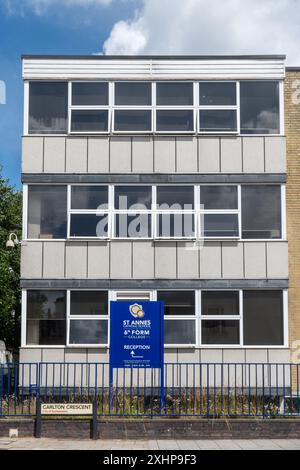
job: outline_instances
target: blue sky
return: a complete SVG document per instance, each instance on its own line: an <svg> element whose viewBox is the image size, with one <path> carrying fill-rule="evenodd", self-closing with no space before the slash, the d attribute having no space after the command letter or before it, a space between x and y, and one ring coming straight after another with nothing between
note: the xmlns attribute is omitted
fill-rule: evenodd
<svg viewBox="0 0 300 470"><path fill-rule="evenodd" d="M57 13L58 5L38 14L34 9L26 8L22 11L12 11L13 3L8 8L5 0L0 0L0 79L6 83L6 105L0 105L0 164L3 168L3 173L5 177L9 178L10 182L18 187L20 186L20 172L21 140L23 120L23 86L21 76L21 62L20 55L25 54L89 54L101 51L103 42L107 37L114 23L121 18L126 18L131 16L138 2L133 1L125 2L118 2L118 8L115 4L104 6L95 4L85 7L73 5L60 8L60 14Z"/></svg>
<svg viewBox="0 0 300 470"><path fill-rule="evenodd" d="M287 54L287 64L300 66L300 0L251 0L251 8L246 0L154 0L0 0L0 79L6 83L6 105L0 104L0 163L3 167L3 174L10 179L11 183L20 188L20 166L22 123L23 93L20 55L25 54L89 54L96 53L117 54Z"/></svg>

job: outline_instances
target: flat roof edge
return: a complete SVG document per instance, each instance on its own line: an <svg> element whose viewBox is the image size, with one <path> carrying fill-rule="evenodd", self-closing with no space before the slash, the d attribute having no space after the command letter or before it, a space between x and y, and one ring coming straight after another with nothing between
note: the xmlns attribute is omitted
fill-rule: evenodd
<svg viewBox="0 0 300 470"><path fill-rule="evenodd" d="M95 60L166 60L285 60L287 55L35 55L25 54L21 55L21 59L42 59L65 60L69 59Z"/></svg>

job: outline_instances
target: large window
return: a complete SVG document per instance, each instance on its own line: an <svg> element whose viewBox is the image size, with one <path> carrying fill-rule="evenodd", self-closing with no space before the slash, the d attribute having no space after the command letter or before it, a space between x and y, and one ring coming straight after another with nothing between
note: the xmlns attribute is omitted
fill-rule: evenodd
<svg viewBox="0 0 300 470"><path fill-rule="evenodd" d="M58 185L54 186L44 185L33 185L28 187L28 221L27 234L28 238L37 239L63 239L66 237L67 229L67 187Z"/></svg>
<svg viewBox="0 0 300 470"><path fill-rule="evenodd" d="M109 300L158 300L164 302L164 338L165 346L172 347L202 346L206 348L215 347L286 347L287 317L286 301L287 291L277 290L172 290L121 292L98 290L27 290L26 314L26 345L61 345L87 347L108 346L109 316Z"/></svg>
<svg viewBox="0 0 300 470"><path fill-rule="evenodd" d="M281 224L282 226L281 205L281 189L279 185L246 185L242 187L242 237L245 239L280 239L282 234Z"/></svg>
<svg viewBox="0 0 300 470"><path fill-rule="evenodd" d="M108 295L107 291L70 291L70 308L68 318L68 345L106 345L108 342Z"/></svg>
<svg viewBox="0 0 300 470"><path fill-rule="evenodd" d="M27 330L26 341L28 345L66 345L66 291L36 290L31 290L27 292Z"/></svg>
<svg viewBox="0 0 300 470"><path fill-rule="evenodd" d="M282 90L278 81L198 81L194 82L177 80L156 82L148 81L89 81L61 82L29 82L29 105L28 134L65 134L144 133L179 134L183 133L218 134L278 134L280 130L280 94Z"/></svg>
<svg viewBox="0 0 300 470"><path fill-rule="evenodd" d="M174 239L282 239L285 235L282 228L283 222L281 198L282 188L280 184L218 185L213 184L193 185L97 185L75 184L70 186L58 185L30 185L28 189L28 229L27 238L35 239L84 238L135 238Z"/></svg>
<svg viewBox="0 0 300 470"><path fill-rule="evenodd" d="M280 131L279 96L279 82L264 82L253 81L249 82L240 82L240 102L241 124L241 134L278 134Z"/></svg>
<svg viewBox="0 0 300 470"><path fill-rule="evenodd" d="M67 133L68 102L68 82L31 82L29 88L29 119L28 128L30 134L63 134Z"/></svg>

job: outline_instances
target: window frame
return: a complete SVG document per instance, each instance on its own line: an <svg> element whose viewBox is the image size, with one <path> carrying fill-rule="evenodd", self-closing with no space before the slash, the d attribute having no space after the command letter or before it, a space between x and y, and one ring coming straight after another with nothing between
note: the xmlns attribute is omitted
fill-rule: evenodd
<svg viewBox="0 0 300 470"><path fill-rule="evenodd" d="M26 288L22 290L21 343L21 348L37 349L48 348L46 349L77 348L109 348L110 324L110 300L117 300L119 293L126 300L134 299L136 293L141 300L146 300L157 301L157 291L170 291L174 290L187 291L194 291L195 295L195 315L175 315L165 316L164 320L172 319L191 320L195 320L195 344L164 344L164 349L239 349L243 350L248 349L289 349L289 339L288 328L289 324L288 309L288 289L274 289L282 292L283 310L283 345L244 345L243 340L243 290L267 290L265 289L249 289L245 287L244 289L174 289L158 288L154 290L131 290L119 289L115 290L90 288L86 289L67 288L59 289L66 291L66 344L64 345L27 345L27 291L40 289ZM108 333L107 344L67 344L69 340L70 297L70 291L82 291L80 290L93 291L108 291L108 315L94 315L92 319L102 319L108 321ZM240 303L240 315L230 316L220 315L217 319L231 319L240 321L240 344L202 344L201 340L202 334L201 323L203 319L211 320L218 316L213 315L205 316L201 316L201 309L202 291L238 291ZM86 316L77 315L78 319L85 319L92 316ZM59 290L55 289L44 288L40 290Z"/></svg>

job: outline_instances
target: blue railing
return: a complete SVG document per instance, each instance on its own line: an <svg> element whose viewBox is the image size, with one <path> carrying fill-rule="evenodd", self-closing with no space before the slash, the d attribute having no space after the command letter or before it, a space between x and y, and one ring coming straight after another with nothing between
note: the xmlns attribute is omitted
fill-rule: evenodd
<svg viewBox="0 0 300 470"><path fill-rule="evenodd" d="M21 416L34 416L36 412L36 403L39 398L43 402L96 402L98 416L151 417L157 416L170 417L182 416L191 417L269 417L300 416L300 393L299 384L300 364L288 363L168 363L164 365L164 396L160 397L160 371L156 369L127 368L114 370L112 384L109 383L109 363L44 363L13 363L0 367L0 417Z"/></svg>

